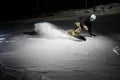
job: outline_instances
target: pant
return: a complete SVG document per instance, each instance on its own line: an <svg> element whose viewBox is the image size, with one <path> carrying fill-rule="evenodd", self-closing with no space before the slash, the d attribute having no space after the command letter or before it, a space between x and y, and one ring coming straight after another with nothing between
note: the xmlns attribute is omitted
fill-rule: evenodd
<svg viewBox="0 0 120 80"><path fill-rule="evenodd" d="M80 23L76 24L74 22L74 28L75 26L74 31L75 33L80 34L80 33L82 30L81 25L80 27Z"/></svg>
<svg viewBox="0 0 120 80"><path fill-rule="evenodd" d="M77 32L73 29L69 29L67 32L68 34L74 36L74 37L79 36L79 33Z"/></svg>

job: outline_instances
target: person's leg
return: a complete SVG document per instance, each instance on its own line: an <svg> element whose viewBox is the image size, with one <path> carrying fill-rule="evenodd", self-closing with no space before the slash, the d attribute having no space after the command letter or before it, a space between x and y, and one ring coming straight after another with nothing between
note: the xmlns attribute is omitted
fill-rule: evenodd
<svg viewBox="0 0 120 80"><path fill-rule="evenodd" d="M68 29L70 30L67 30L67 34L71 35L79 39L86 41L86 38L84 36L80 36L78 32L77 33L77 29L76 31L72 29Z"/></svg>
<svg viewBox="0 0 120 80"><path fill-rule="evenodd" d="M77 35L75 36L79 36L79 35L82 31L81 27L80 27L76 29L75 28L74 33Z"/></svg>
<svg viewBox="0 0 120 80"><path fill-rule="evenodd" d="M72 29L68 29L70 30L67 30L67 34L74 36L79 36L79 32L76 31Z"/></svg>
<svg viewBox="0 0 120 80"><path fill-rule="evenodd" d="M75 30L73 31L77 34L76 35L75 37L83 40L86 41L86 38L85 37L80 35L81 31L82 33L82 28L80 27Z"/></svg>
<svg viewBox="0 0 120 80"><path fill-rule="evenodd" d="M77 34L78 33L82 32L82 31L81 27L78 28L74 30Z"/></svg>
<svg viewBox="0 0 120 80"><path fill-rule="evenodd" d="M72 35L72 36L75 35L74 30L73 29L69 29L68 31L67 29L67 34Z"/></svg>

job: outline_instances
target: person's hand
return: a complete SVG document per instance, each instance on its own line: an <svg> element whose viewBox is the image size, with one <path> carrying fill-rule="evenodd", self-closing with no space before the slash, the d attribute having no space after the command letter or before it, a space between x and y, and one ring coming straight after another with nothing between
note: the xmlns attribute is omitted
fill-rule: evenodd
<svg viewBox="0 0 120 80"><path fill-rule="evenodd" d="M97 35L92 34L89 36L94 37Z"/></svg>
<svg viewBox="0 0 120 80"><path fill-rule="evenodd" d="M87 30L88 30L88 28L85 24L84 26L84 29Z"/></svg>

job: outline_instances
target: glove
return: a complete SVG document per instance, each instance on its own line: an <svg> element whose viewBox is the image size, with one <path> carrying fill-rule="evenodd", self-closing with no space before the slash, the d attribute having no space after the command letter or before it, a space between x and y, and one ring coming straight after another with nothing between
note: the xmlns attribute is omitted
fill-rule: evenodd
<svg viewBox="0 0 120 80"><path fill-rule="evenodd" d="M97 35L91 34L90 35L91 37L95 37Z"/></svg>

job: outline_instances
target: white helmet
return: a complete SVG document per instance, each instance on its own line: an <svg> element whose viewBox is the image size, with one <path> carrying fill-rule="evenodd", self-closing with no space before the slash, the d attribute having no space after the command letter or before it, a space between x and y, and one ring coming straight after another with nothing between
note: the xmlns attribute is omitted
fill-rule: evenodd
<svg viewBox="0 0 120 80"><path fill-rule="evenodd" d="M92 22L96 20L96 15L94 14L93 13L90 17L90 18Z"/></svg>

